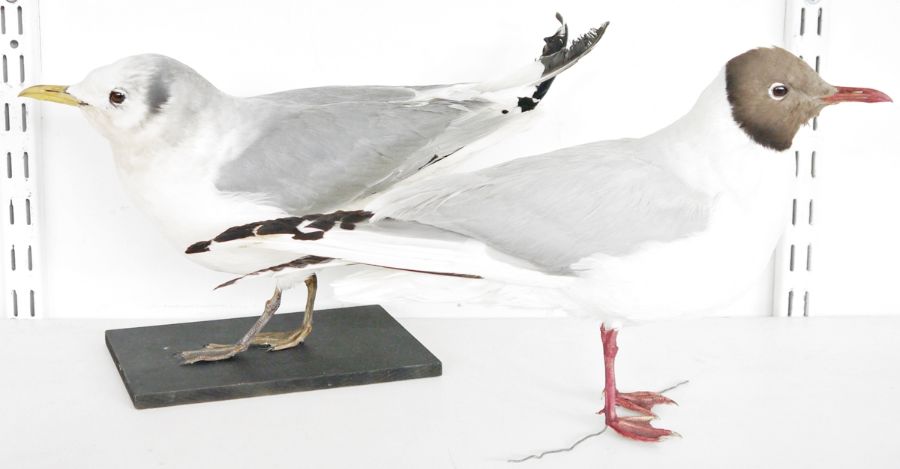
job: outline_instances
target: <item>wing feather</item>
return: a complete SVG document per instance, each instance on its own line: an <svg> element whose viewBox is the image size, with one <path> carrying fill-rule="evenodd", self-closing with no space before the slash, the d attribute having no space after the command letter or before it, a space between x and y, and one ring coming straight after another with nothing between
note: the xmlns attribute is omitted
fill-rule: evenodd
<svg viewBox="0 0 900 469"><path fill-rule="evenodd" d="M366 211L350 211L266 221L233 228L188 250L192 253L259 248L411 271L480 277L517 283L546 285L548 278L578 275L573 266L594 255L627 256L649 243L671 241L690 236L706 228L713 200L709 196L692 190L682 181L662 167L634 156L636 141L622 140L589 144L522 159L469 174L445 176L419 182L377 198Z"/></svg>
<svg viewBox="0 0 900 469"><path fill-rule="evenodd" d="M712 201L709 196L694 190L664 168L634 156L634 140L621 140L610 142L599 142L517 160L469 174L451 175L420 182L377 198L368 208L382 218L413 221L461 234L481 241L501 252L526 260L550 272L564 271L583 258L596 254L622 256L635 252L647 243L669 241L687 237L707 227Z"/></svg>
<svg viewBox="0 0 900 469"><path fill-rule="evenodd" d="M568 32L564 24L555 34L545 39L546 45L539 60L508 79L482 83L409 87L366 86L362 87L324 87L290 91L242 100L246 113L260 117L246 133L252 135L231 160L225 162L212 182L221 192L251 194L254 200L260 200L290 213L330 211L383 190L452 155L463 156L459 151L505 126L535 106L545 95L554 77L588 53L603 35L606 25L590 31L567 48Z"/></svg>

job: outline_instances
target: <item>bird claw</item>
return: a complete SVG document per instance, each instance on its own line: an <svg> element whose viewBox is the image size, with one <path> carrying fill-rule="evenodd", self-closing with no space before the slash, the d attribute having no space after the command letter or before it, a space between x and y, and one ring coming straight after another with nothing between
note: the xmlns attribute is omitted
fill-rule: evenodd
<svg viewBox="0 0 900 469"><path fill-rule="evenodd" d="M292 331L280 332L261 332L256 334L251 340L251 345L268 346L268 351L276 351L291 348L303 343L311 331L311 327L301 327L300 329Z"/></svg>
<svg viewBox="0 0 900 469"><path fill-rule="evenodd" d="M636 440L648 442L658 442L665 438L674 436L681 437L681 435L670 430L653 427L650 422L655 417L648 415L639 415L641 416L618 417L614 419L607 421L607 425L624 437Z"/></svg>
<svg viewBox="0 0 900 469"><path fill-rule="evenodd" d="M678 405L675 401L659 393L645 391L625 393L617 392L617 397L616 404L622 407L645 415L656 417L652 410L653 406L661 404L673 404Z"/></svg>
<svg viewBox="0 0 900 469"><path fill-rule="evenodd" d="M239 353L245 351L246 347L236 344L208 344L202 349L182 352L178 355L182 359L181 365L188 365L203 361L219 361L231 358Z"/></svg>
<svg viewBox="0 0 900 469"><path fill-rule="evenodd" d="M653 406L661 404L673 404L678 405L675 401L659 393L646 391L624 393L616 391L616 405L639 413L645 416L657 417L652 411ZM605 410L601 409L597 414L603 414Z"/></svg>

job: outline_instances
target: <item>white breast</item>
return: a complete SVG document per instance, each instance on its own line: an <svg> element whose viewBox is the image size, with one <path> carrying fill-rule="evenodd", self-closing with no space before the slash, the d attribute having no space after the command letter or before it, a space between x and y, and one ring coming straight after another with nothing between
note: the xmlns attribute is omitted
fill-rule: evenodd
<svg viewBox="0 0 900 469"><path fill-rule="evenodd" d="M195 242L210 239L230 227L256 221L288 216L284 211L249 194L233 194L220 192L213 183L218 162L233 155L238 147L226 136L204 135L199 131L196 137L175 147L158 146L138 148L113 145L116 166L123 186L135 204L155 221L162 232L176 248L182 251ZM211 269L240 274L247 273L248 269L267 267L282 257L269 258L253 254L244 259L200 258L196 256L187 256ZM208 158L199 158L195 155L204 155Z"/></svg>
<svg viewBox="0 0 900 469"><path fill-rule="evenodd" d="M753 142L733 121L725 90L724 73L720 75L706 90L690 113L669 127L644 139L655 164L665 167L695 189L707 194L711 199L710 219L705 229L686 238L673 242L649 244L629 255L621 257L596 255L582 261L583 283L571 293L580 297L592 313L635 318L674 315L705 310L725 303L744 291L760 275L767 264L790 215L790 194L793 182L793 159L789 153L769 150Z"/></svg>
<svg viewBox="0 0 900 469"><path fill-rule="evenodd" d="M757 198L745 205L731 194L723 194L715 203L707 229L692 236L675 242L650 244L630 255L621 258L598 255L584 261L582 267L589 269L574 293L582 297L583 301L595 309L591 313L636 318L676 315L704 310L724 304L746 289L764 271L789 215L790 159L784 158L788 163L781 168L779 177L760 190Z"/></svg>
<svg viewBox="0 0 900 469"><path fill-rule="evenodd" d="M790 193L793 180L793 161L789 155L772 153L758 168L763 177L748 176L744 192L727 190L719 192L715 197L706 229L686 238L673 242L648 244L631 255L620 257L598 255L585 260L582 267L588 269L584 279L589 286L585 288L584 300L600 314L610 314L631 318L643 318L696 312L722 305L748 288L762 273L790 216Z"/></svg>

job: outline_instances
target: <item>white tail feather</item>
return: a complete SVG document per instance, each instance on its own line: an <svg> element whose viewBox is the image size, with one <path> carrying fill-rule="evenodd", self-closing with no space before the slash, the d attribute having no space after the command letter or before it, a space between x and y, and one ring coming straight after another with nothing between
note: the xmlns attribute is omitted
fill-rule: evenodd
<svg viewBox="0 0 900 469"><path fill-rule="evenodd" d="M575 306L569 305L570 299L558 290L505 284L488 280L477 280L449 277L438 277L424 274L378 269L361 269L331 283L335 297L343 301L360 304L387 303L394 301L407 301L430 304L447 304L473 306L501 306L514 309L518 315L543 314L551 312L555 315L564 315L563 311L576 310Z"/></svg>

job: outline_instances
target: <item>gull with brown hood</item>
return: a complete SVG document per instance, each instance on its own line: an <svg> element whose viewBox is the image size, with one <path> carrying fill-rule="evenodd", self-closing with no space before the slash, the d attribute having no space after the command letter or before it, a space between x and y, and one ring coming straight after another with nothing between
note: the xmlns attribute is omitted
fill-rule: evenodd
<svg viewBox="0 0 900 469"><path fill-rule="evenodd" d="M243 225L189 248L195 257L227 257L249 250L270 250L297 253L294 260L247 274L273 277L280 289L319 269L348 264L375 265L390 270L437 274L456 288L491 292L496 285L516 285L549 293L538 299L552 303L564 297L573 313L600 317L605 366L604 413L607 425L628 438L654 442L674 433L651 425L654 405L673 402L657 392L619 392L615 379L616 337L623 322L678 315L717 307L739 294L764 270L789 217L788 202L793 182L793 160L788 151L799 128L831 105L844 102L878 103L892 101L887 95L874 89L831 86L803 61L781 48L758 48L730 59L687 114L659 131L642 138L594 142L516 160L470 173L440 176L388 192L359 210L264 221ZM636 415L619 415L619 407L633 411Z"/></svg>

